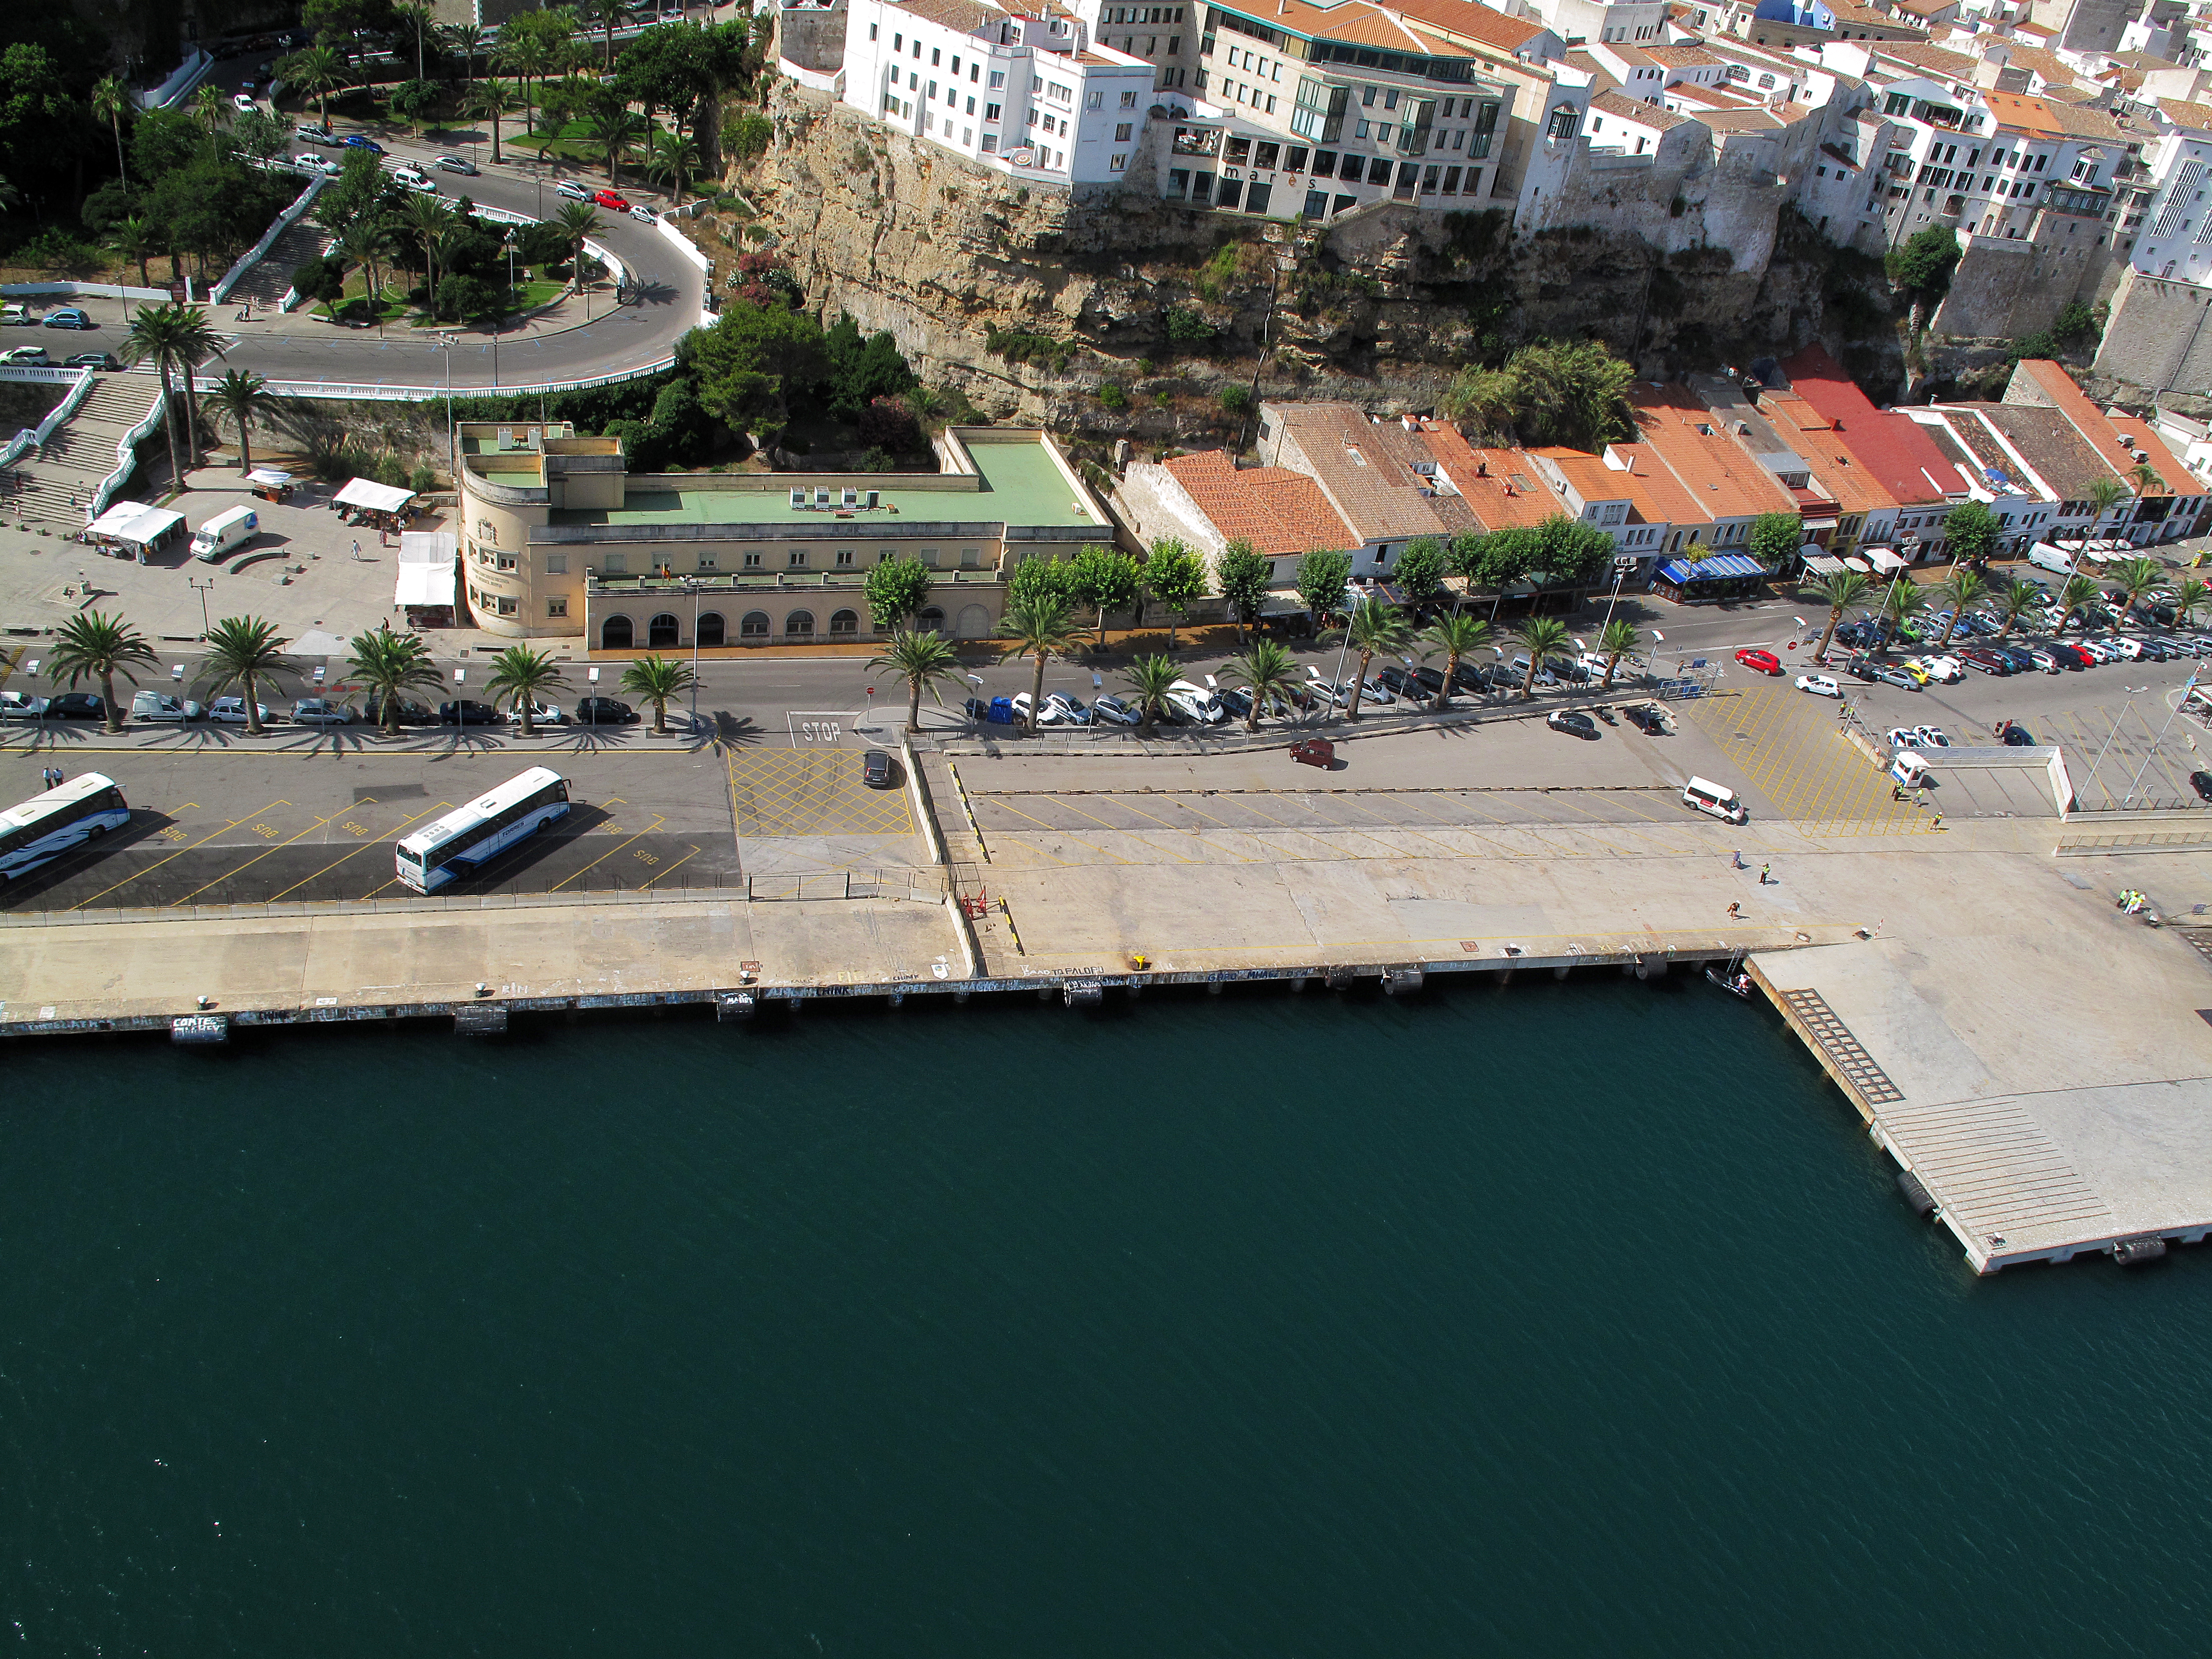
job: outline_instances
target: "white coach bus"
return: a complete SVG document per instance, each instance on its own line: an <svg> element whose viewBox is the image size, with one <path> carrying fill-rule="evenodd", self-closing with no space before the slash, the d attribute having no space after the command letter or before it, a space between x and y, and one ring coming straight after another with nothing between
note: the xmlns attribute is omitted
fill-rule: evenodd
<svg viewBox="0 0 2212 1659"><path fill-rule="evenodd" d="M472 872L510 847L568 812L569 794L567 781L550 769L533 768L396 843L396 872L403 884L426 894Z"/></svg>
<svg viewBox="0 0 2212 1659"><path fill-rule="evenodd" d="M86 773L0 814L0 884L22 877L104 833L128 823L131 811L118 786L104 774Z"/></svg>

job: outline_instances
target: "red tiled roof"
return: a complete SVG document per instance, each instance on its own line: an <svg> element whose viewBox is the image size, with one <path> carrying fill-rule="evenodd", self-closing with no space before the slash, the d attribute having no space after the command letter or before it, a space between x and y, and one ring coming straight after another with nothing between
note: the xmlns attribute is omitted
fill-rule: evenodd
<svg viewBox="0 0 2212 1659"><path fill-rule="evenodd" d="M1480 41L1511 53L1516 52L1547 27L1542 23L1510 17L1474 0L1397 0L1393 9L1431 27Z"/></svg>
<svg viewBox="0 0 2212 1659"><path fill-rule="evenodd" d="M1713 519L1726 519L1796 510L1790 495L1727 433L1721 420L1679 385L1656 388L1639 382L1627 394L1644 442L1652 448L1700 506Z"/></svg>
<svg viewBox="0 0 2212 1659"><path fill-rule="evenodd" d="M1442 422L1425 422L1416 435L1437 460L1449 480L1484 530L1535 526L1564 510L1546 486L1545 479L1527 454L1516 450L1474 447L1457 430Z"/></svg>
<svg viewBox="0 0 2212 1659"><path fill-rule="evenodd" d="M1899 504L1907 506L1932 504L1966 491L1954 467L1929 436L1907 417L1878 410L1826 349L1816 343L1780 364L1795 392L1827 420L1846 449Z"/></svg>
<svg viewBox="0 0 2212 1659"><path fill-rule="evenodd" d="M2134 416L2106 416L2080 391L2066 371L2052 360L2022 360L2016 373L2026 373L2102 459L2113 467L2124 483L2132 483L2127 476L2141 460L2150 464L2165 481L2169 493L2189 495L2208 493L2150 428ZM2140 457L2118 441L2123 434L2135 439L2141 451Z"/></svg>
<svg viewBox="0 0 2212 1659"><path fill-rule="evenodd" d="M1318 549L1335 550L1358 544L1358 540L1310 477L1284 468L1237 469L1224 452L1216 450L1176 458L1164 465L1226 538L1248 540L1258 552L1271 557L1294 556Z"/></svg>

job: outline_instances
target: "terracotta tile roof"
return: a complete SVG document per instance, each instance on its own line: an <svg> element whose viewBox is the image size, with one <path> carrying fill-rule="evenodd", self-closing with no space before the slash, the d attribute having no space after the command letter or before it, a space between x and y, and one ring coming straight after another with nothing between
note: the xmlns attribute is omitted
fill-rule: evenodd
<svg viewBox="0 0 2212 1659"><path fill-rule="evenodd" d="M1623 83L1613 72L1583 49L1572 48L1565 52L1564 62L1590 77L1593 100L1598 93L1618 90Z"/></svg>
<svg viewBox="0 0 2212 1659"><path fill-rule="evenodd" d="M1652 45L1644 48L1656 63L1668 67L1721 66L1722 60L1699 45L1665 46Z"/></svg>
<svg viewBox="0 0 2212 1659"><path fill-rule="evenodd" d="M1272 557L1294 556L1318 549L1339 550L1355 545L1358 540L1313 480L1301 473L1278 467L1237 469L1224 452L1216 450L1176 458L1163 464L1225 538L1248 540L1259 552Z"/></svg>
<svg viewBox="0 0 2212 1659"><path fill-rule="evenodd" d="M1929 505L1965 492L1965 486L1940 448L1907 416L1878 410L1823 347L1814 343L1780 364L1794 391L1826 419L1848 451L1901 506Z"/></svg>
<svg viewBox="0 0 2212 1659"><path fill-rule="evenodd" d="M1877 58L1903 64L1955 82L1971 82L1979 62L1976 58L1943 47L1920 42L1875 42L1873 48Z"/></svg>
<svg viewBox="0 0 2212 1659"><path fill-rule="evenodd" d="M1662 131L1688 124L1689 118L1667 111L1659 105L1644 102L1617 91L1607 90L1595 94L1590 100L1591 107L1627 120L1634 121Z"/></svg>
<svg viewBox="0 0 2212 1659"><path fill-rule="evenodd" d="M2183 497L2210 494L2150 426L2135 416L2116 413L2106 416L2117 432L2134 438L2142 458L2156 470L2168 487L2168 493Z"/></svg>
<svg viewBox="0 0 2212 1659"><path fill-rule="evenodd" d="M1968 406L1996 428L2063 501L2086 499L2093 478L2112 472L2059 411L2026 405ZM1975 444L1978 459L1988 460ZM1992 462L2013 471L2008 462Z"/></svg>
<svg viewBox="0 0 2212 1659"><path fill-rule="evenodd" d="M2179 100L2160 99L2155 105L2160 116L2173 127L2192 131L2212 131L2212 106Z"/></svg>
<svg viewBox="0 0 2212 1659"><path fill-rule="evenodd" d="M2018 43L2002 43L2005 46L2008 66L2028 70L2045 82L2064 88L2082 83L2085 78L2081 71L2051 51L2043 46Z"/></svg>
<svg viewBox="0 0 2212 1659"><path fill-rule="evenodd" d="M1630 389L1629 397L1643 441L1654 450L1699 505L1714 519L1725 519L1796 510L1789 493L1726 432L1720 420L1680 385L1656 388L1640 382Z"/></svg>
<svg viewBox="0 0 2212 1659"><path fill-rule="evenodd" d="M1808 401L1793 392L1769 392L1761 394L1758 405L1799 455L1807 461L1816 481L1830 494L1840 513L1863 514L1897 506L1896 499L1856 458L1829 423Z"/></svg>
<svg viewBox="0 0 2212 1659"><path fill-rule="evenodd" d="M899 8L913 15L967 33L988 27L994 27L1009 20L1009 14L996 7L978 3L974 0L899 0Z"/></svg>
<svg viewBox="0 0 2212 1659"><path fill-rule="evenodd" d="M1472 0L1401 0L1394 8L1416 21L1513 53L1547 29L1541 22L1514 18Z"/></svg>
<svg viewBox="0 0 2212 1659"><path fill-rule="evenodd" d="M1432 453L1472 517L1486 532L1509 527L1534 527L1564 509L1547 488L1545 478L1526 453L1515 450L1474 447L1455 428L1443 422L1426 422L1415 437ZM1450 498L1439 496L1438 506Z"/></svg>
<svg viewBox="0 0 2212 1659"><path fill-rule="evenodd" d="M1709 86L1684 82L1667 88L1668 94L1675 98L1680 105L1693 110L1718 112L1763 107L1763 100L1723 85Z"/></svg>
<svg viewBox="0 0 2212 1659"><path fill-rule="evenodd" d="M1650 445L1620 442L1610 447L1609 453L1627 464L1627 469L1615 473L1623 482L1636 514L1646 522L1693 526L1710 524L1713 517L1667 466Z"/></svg>
<svg viewBox="0 0 2212 1659"><path fill-rule="evenodd" d="M1697 118L1715 131L1739 131L1786 127L1804 112L1799 106L1784 106L1780 111L1772 111L1761 106L1736 109L1718 109L1700 112Z"/></svg>
<svg viewBox="0 0 2212 1659"><path fill-rule="evenodd" d="M1352 544L1443 533L1452 527L1433 503L1443 499L1419 493L1428 483L1407 465L1415 453L1424 462L1431 459L1428 449L1396 423L1370 422L1362 411L1349 404L1281 404L1264 405L1304 454L1311 474L1352 532Z"/></svg>
<svg viewBox="0 0 2212 1659"><path fill-rule="evenodd" d="M2166 481L2171 493L2194 495L2206 493L2160 439L2140 422L2128 416L2107 417L2080 391L2062 367L2051 360L2023 360L2015 373L2027 374L2091 448L2125 482L2139 459L2118 441L2123 433L2136 439L2144 453L2140 459L2148 461Z"/></svg>

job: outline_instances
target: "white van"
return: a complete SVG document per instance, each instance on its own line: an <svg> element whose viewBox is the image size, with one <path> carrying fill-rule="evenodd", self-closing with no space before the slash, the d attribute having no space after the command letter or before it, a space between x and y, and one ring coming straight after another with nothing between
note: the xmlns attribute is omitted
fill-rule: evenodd
<svg viewBox="0 0 2212 1659"><path fill-rule="evenodd" d="M2028 555L2028 563L2063 575L2071 574L2075 568L2077 555L2060 549L2046 542L2038 541L2033 544Z"/></svg>
<svg viewBox="0 0 2212 1659"><path fill-rule="evenodd" d="M431 182L421 169L410 164L402 163L393 167L392 176L395 182L407 187L419 190Z"/></svg>
<svg viewBox="0 0 2212 1659"><path fill-rule="evenodd" d="M1928 783L1930 769L1928 763L1918 754L1910 750L1900 750L1896 755L1889 769L1889 775L1900 784L1908 787L1917 787Z"/></svg>
<svg viewBox="0 0 2212 1659"><path fill-rule="evenodd" d="M1228 717L1216 693L1187 680L1177 680L1168 690L1167 700L1171 708L1184 719L1192 724L1210 725L1219 723Z"/></svg>
<svg viewBox="0 0 2212 1659"><path fill-rule="evenodd" d="M1693 775L1684 788L1681 798L1684 805L1735 824L1747 823L1748 812L1735 793L1725 786Z"/></svg>
<svg viewBox="0 0 2212 1659"><path fill-rule="evenodd" d="M258 531L258 514L252 509L240 506L233 508L204 523L194 535L190 550L204 562L215 562L233 548L243 543Z"/></svg>

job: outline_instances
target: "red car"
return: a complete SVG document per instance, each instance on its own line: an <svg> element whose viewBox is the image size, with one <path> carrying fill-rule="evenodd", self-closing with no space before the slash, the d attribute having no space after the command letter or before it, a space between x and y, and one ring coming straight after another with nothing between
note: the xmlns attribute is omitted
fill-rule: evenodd
<svg viewBox="0 0 2212 1659"><path fill-rule="evenodd" d="M611 211L627 212L630 205L626 199L612 190L599 190L594 192L592 199L597 204Z"/></svg>
<svg viewBox="0 0 2212 1659"><path fill-rule="evenodd" d="M1760 648L1746 647L1735 651L1735 657L1738 663L1768 675L1779 676L1784 672L1783 664L1774 653Z"/></svg>

